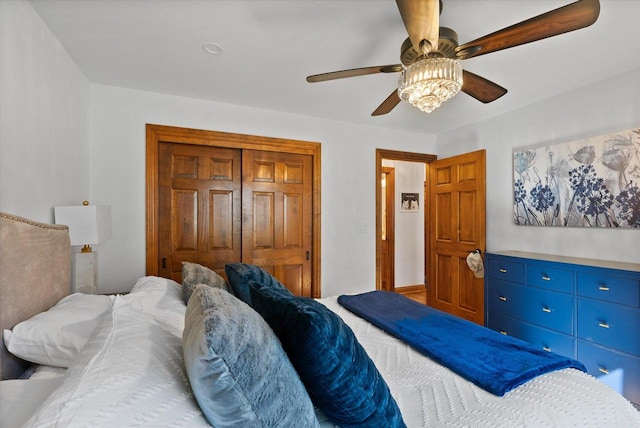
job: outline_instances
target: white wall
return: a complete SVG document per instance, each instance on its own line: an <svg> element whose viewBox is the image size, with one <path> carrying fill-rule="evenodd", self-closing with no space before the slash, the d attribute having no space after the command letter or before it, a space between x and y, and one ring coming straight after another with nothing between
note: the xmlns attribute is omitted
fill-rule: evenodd
<svg viewBox="0 0 640 428"><path fill-rule="evenodd" d="M597 229L521 226L515 225L513 220L512 169L512 149L533 145L561 143L636 127L640 127L640 68L610 79L501 116L439 136L437 152L440 158L483 148L487 149L487 251L516 250L636 263L640 262L640 229Z"/></svg>
<svg viewBox="0 0 640 428"><path fill-rule="evenodd" d="M88 119L90 87L88 81L28 2L19 0L1 0L0 5L0 210L43 222L53 222L53 206L58 205L79 204L89 197L89 138Z"/></svg>
<svg viewBox="0 0 640 428"><path fill-rule="evenodd" d="M395 256L394 260L395 268L394 285L398 287L424 284L425 276L424 213L425 206L424 195L425 167L424 163L418 162L397 161L383 159L382 165L395 168ZM401 193L419 193L419 210L415 212L401 212Z"/></svg>
<svg viewBox="0 0 640 428"><path fill-rule="evenodd" d="M640 230L568 229L514 226L512 216L511 149L528 145L556 143L640 126L640 70L474 125L437 137L429 136L354 125L256 109L92 84L86 79L26 0L0 0L0 210L47 222L53 221L52 206L79 203L84 199L112 206L114 238L96 247L100 254L100 292L125 291L145 272L145 199L144 188L145 123L152 123L322 142L322 295L373 290L375 272L375 148L435 153L440 157L487 148L487 249L493 251L511 249L640 263Z"/></svg>
<svg viewBox="0 0 640 428"><path fill-rule="evenodd" d="M371 127L357 126L339 122L192 99L100 85L92 85L90 122L91 138L91 197L96 203L112 205L113 239L97 246L100 256L99 272L100 292L129 290L136 279L145 273L145 124L149 123L320 142L322 146L322 255L322 295L327 296L341 293L369 291L375 289L375 148L435 153L435 137Z"/></svg>

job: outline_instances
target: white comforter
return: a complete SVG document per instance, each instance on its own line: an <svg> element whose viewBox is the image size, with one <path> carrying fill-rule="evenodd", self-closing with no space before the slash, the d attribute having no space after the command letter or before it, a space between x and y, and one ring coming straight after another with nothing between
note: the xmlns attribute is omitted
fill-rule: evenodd
<svg viewBox="0 0 640 428"><path fill-rule="evenodd" d="M185 307L181 299L181 291L178 285L165 280L146 278L144 283L139 282L131 294L114 298L111 311L107 312L97 327L92 337L68 370L62 385L52 394L25 426L44 427L209 427L191 392L182 360L182 332Z"/></svg>
<svg viewBox="0 0 640 428"><path fill-rule="evenodd" d="M610 388L589 375L574 369L565 369L540 376L518 387L501 397L493 395L465 380L460 376L430 360L408 346L340 306L335 298L327 298L320 301L336 313L352 328L358 339L375 363L388 385L401 410L408 427L630 427L640 427L640 415L629 402Z"/></svg>
<svg viewBox="0 0 640 428"><path fill-rule="evenodd" d="M77 359L69 369L61 386L52 393L26 425L30 427L100 427L188 427L208 426L191 392L182 361L181 336L185 306L182 302L180 285L168 280L146 276L140 280L129 295L116 297L112 306ZM571 368L541 376L498 398L488 393L440 366L341 307L333 297L319 300L343 318L351 327L387 382L409 427L572 427L640 427L640 414L625 400L608 387L587 375Z"/></svg>

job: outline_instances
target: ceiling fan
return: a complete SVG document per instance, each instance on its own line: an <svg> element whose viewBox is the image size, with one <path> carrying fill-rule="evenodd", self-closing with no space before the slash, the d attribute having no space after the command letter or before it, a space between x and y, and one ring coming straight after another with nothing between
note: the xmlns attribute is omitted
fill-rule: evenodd
<svg viewBox="0 0 640 428"><path fill-rule="evenodd" d="M597 20L600 9L599 0L579 0L466 43L459 45L456 32L448 27L439 27L439 16L442 9L442 0L395 0L409 37L402 43L400 57L401 64L394 64L350 69L308 76L306 80L311 83L372 74L401 72L398 89L393 91L373 112L372 116L387 114L403 100L409 102L424 111L431 111L460 90L484 103L492 102L506 94L507 90L499 85L484 78L461 68L459 61L562 34L589 26Z"/></svg>

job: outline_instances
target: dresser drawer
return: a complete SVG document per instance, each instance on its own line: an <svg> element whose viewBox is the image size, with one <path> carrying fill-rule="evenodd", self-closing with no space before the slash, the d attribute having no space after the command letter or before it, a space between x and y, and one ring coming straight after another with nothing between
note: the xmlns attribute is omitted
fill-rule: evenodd
<svg viewBox="0 0 640 428"><path fill-rule="evenodd" d="M519 262L498 257L492 257L489 263L487 275L491 277L507 281L519 283L524 283L525 275L524 264Z"/></svg>
<svg viewBox="0 0 640 428"><path fill-rule="evenodd" d="M526 269L527 285L535 286L539 287L567 293L573 293L573 277L574 273L570 270L561 269L545 264L527 264Z"/></svg>
<svg viewBox="0 0 640 428"><path fill-rule="evenodd" d="M575 358L575 342L574 337L533 325L511 317L493 312L489 312L488 319L488 327L491 329L507 335L521 339L550 352L554 352L571 358Z"/></svg>
<svg viewBox="0 0 640 428"><path fill-rule="evenodd" d="M640 404L640 358L637 358L597 346L590 343L579 340L577 345L578 349L578 360L584 364L588 372L614 389L636 404Z"/></svg>
<svg viewBox="0 0 640 428"><path fill-rule="evenodd" d="M508 315L538 325L569 334L573 334L573 319L574 297L570 295L522 286L502 281L494 280L489 284L488 310Z"/></svg>
<svg viewBox="0 0 640 428"><path fill-rule="evenodd" d="M578 337L629 353L640 356L640 314L640 310L626 306L589 299L578 299L577 326Z"/></svg>
<svg viewBox="0 0 640 428"><path fill-rule="evenodd" d="M636 279L611 275L608 271L592 273L578 272L577 277L577 291L578 295L599 299L631 306L640 307L640 278Z"/></svg>

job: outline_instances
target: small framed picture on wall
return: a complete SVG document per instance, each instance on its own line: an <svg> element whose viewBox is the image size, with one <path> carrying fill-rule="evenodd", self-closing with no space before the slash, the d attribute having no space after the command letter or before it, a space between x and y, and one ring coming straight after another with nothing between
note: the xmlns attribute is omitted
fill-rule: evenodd
<svg viewBox="0 0 640 428"><path fill-rule="evenodd" d="M401 212L415 212L419 211L419 193L401 193Z"/></svg>

